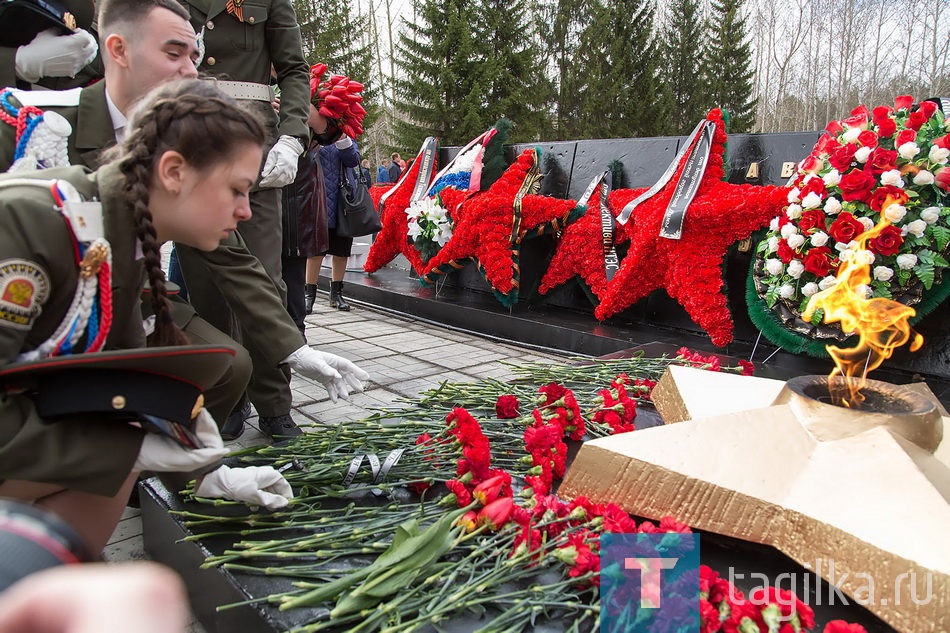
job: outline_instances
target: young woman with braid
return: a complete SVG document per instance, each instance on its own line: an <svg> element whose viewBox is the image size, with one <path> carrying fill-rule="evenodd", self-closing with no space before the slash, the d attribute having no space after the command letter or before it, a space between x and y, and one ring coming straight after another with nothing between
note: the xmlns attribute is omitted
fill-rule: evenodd
<svg viewBox="0 0 950 633"><path fill-rule="evenodd" d="M35 360L63 353L145 347L146 338L138 302L146 277L151 284L155 319L153 336L159 346L187 343L169 315L158 247L169 239L209 251L250 215L248 194L259 173L265 138L263 127L256 117L206 82L191 80L165 85L147 97L130 118L124 140L104 166L92 173L79 166L0 176L0 372L10 363ZM10 392L0 396L0 495L44 505L72 525L93 551L100 551L115 527L139 471L190 472L199 475L198 494L210 497L223 497L274 508L285 506L293 493L275 469L214 467L225 451L213 419L204 409L197 417L197 434L207 448L188 450L160 435L144 432L138 427L85 418L81 423L45 424L30 397ZM77 300L92 279L99 281L98 306Z"/></svg>

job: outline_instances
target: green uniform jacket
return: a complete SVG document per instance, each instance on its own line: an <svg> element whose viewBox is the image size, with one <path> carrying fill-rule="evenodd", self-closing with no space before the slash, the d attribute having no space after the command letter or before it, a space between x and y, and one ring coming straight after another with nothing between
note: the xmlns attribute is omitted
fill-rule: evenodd
<svg viewBox="0 0 950 633"><path fill-rule="evenodd" d="M38 417L31 399L21 395L6 395L0 398L0 479L15 479L49 483L96 494L114 495L131 472L143 439L143 431L127 424L108 422L96 417L46 424ZM0 364L12 362L18 354L35 348L54 332L67 312L77 287L78 267L74 259L71 236L63 217L54 209L49 191L31 186L14 186L0 189L0 274L11 261L24 261L47 277L50 293L28 329L13 326L9 320L0 319ZM102 201L105 235L112 248L113 321L105 349L123 349L145 347L145 338L139 306L145 275L143 260L138 259L132 209L125 203L116 187L122 176L111 165L92 175L81 166L0 176L0 182L11 178L66 179L88 200L97 197Z"/></svg>
<svg viewBox="0 0 950 633"><path fill-rule="evenodd" d="M231 305L253 306L254 323L249 323L245 329L250 336L242 342L246 346L253 346L273 368L303 344L300 334L283 305L277 290L258 259L249 252L239 234L233 232L215 251L199 253L215 283ZM104 151L115 144L115 133L106 102L104 80L81 90L79 94L78 106L42 108L60 113L73 126L73 133L68 140L68 156L71 164L98 168ZM0 121L0 172L6 171L12 165L16 142L15 128ZM195 315L191 305L176 303L174 312L176 322L182 328ZM265 322L268 327L258 327Z"/></svg>
<svg viewBox="0 0 950 633"><path fill-rule="evenodd" d="M199 68L201 72L225 80L270 84L271 66L275 69L280 95L280 113L276 133L298 138L305 148L309 141L309 129L306 122L309 116L309 68L303 55L300 30L291 0L245 0L241 5L243 22L226 11L227 0L178 0L191 14L191 22L197 33L204 29L205 55ZM253 102L273 127L278 117L268 103Z"/></svg>

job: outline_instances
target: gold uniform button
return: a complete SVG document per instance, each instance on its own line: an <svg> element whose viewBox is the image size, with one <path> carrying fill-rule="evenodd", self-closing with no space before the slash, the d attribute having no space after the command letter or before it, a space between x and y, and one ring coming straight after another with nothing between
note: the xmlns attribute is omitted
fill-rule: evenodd
<svg viewBox="0 0 950 633"><path fill-rule="evenodd" d="M124 409L127 403L125 398L121 395L117 395L113 397L111 404L113 408L119 410Z"/></svg>
<svg viewBox="0 0 950 633"><path fill-rule="evenodd" d="M207 64L211 66L215 65L216 63L216 59L213 57L209 57L207 60Z"/></svg>
<svg viewBox="0 0 950 633"><path fill-rule="evenodd" d="M207 29L209 30L213 30L215 25L214 25L213 21L211 21L209 20L206 24Z"/></svg>
<svg viewBox="0 0 950 633"><path fill-rule="evenodd" d="M255 18L252 16L251 15L248 19L248 22L252 24L255 22Z"/></svg>

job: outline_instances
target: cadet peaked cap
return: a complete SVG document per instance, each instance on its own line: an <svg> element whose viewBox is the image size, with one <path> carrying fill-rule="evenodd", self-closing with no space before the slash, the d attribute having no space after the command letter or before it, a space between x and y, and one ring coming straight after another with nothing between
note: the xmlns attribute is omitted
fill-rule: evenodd
<svg viewBox="0 0 950 633"><path fill-rule="evenodd" d="M50 420L84 414L107 414L120 420L138 420L144 415L188 426L192 419L199 396L218 381L230 367L237 350L224 346L176 346L78 354L51 358L33 362L15 363L0 367L0 390L24 391L33 397L39 416Z"/></svg>
<svg viewBox="0 0 950 633"><path fill-rule="evenodd" d="M63 36L72 33L78 28L89 30L95 16L94 0L0 0L0 46L13 48L30 43L39 32L52 28L57 29Z"/></svg>

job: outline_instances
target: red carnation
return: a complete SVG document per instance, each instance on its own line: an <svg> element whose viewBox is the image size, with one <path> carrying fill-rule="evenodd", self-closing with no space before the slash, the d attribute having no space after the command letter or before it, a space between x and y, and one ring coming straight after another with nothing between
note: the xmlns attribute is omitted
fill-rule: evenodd
<svg viewBox="0 0 950 633"><path fill-rule="evenodd" d="M895 110L903 110L911 108L913 104L913 97L910 95L902 95L895 98Z"/></svg>
<svg viewBox="0 0 950 633"><path fill-rule="evenodd" d="M848 143L831 150L828 158L830 165L840 172L843 172L849 168L853 162L855 153L858 149L856 145L852 143Z"/></svg>
<svg viewBox="0 0 950 633"><path fill-rule="evenodd" d="M866 629L861 624L852 624L842 620L834 620L827 623L822 633L867 633Z"/></svg>
<svg viewBox="0 0 950 633"><path fill-rule="evenodd" d="M843 176L838 185L842 192L842 199L845 201L865 201L871 191L877 183L873 175L863 170L854 169Z"/></svg>
<svg viewBox="0 0 950 633"><path fill-rule="evenodd" d="M873 173L878 175L886 171L896 169L897 165L897 152L893 150L888 150L878 147L871 154L868 163Z"/></svg>
<svg viewBox="0 0 950 633"><path fill-rule="evenodd" d="M850 213L844 212L839 215L829 228L829 233L837 242L848 243L853 240L864 231L864 225L859 221Z"/></svg>
<svg viewBox="0 0 950 633"><path fill-rule="evenodd" d="M831 271L833 264L833 254L830 248L826 246L812 248L808 253L803 261L805 271L819 277L825 277Z"/></svg>
<svg viewBox="0 0 950 633"><path fill-rule="evenodd" d="M799 221L799 229L802 234L806 234L813 229L824 231L826 227L826 217L824 212L819 209L812 209L807 211L803 212L802 216Z"/></svg>
<svg viewBox="0 0 950 633"><path fill-rule="evenodd" d="M915 141L917 134L915 130L905 129L898 133L895 145L898 147L906 143Z"/></svg>
<svg viewBox="0 0 950 633"><path fill-rule="evenodd" d="M901 230L891 224L882 229L878 236L870 240L868 244L868 249L879 255L888 256L896 255L899 251L903 241Z"/></svg>
<svg viewBox="0 0 950 633"><path fill-rule="evenodd" d="M510 419L518 417L519 403L517 399L514 395L502 395L497 399L495 407L496 414L499 419Z"/></svg>
<svg viewBox="0 0 950 633"><path fill-rule="evenodd" d="M796 258L796 251L790 247L785 239L779 240L777 252L778 256L784 264L787 264Z"/></svg>

